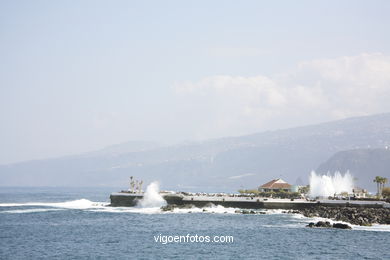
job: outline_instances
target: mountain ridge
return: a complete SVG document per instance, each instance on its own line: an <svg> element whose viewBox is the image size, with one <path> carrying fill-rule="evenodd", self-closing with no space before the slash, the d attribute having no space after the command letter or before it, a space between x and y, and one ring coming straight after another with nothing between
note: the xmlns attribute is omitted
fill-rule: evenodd
<svg viewBox="0 0 390 260"><path fill-rule="evenodd" d="M359 176L357 183L372 183L375 176L381 176L386 177L390 180L390 151L389 146L383 149L379 148L371 149L357 149L342 151L338 152L332 156L326 161L320 165L317 169L318 172L323 173L338 171L344 172L348 171L354 176ZM375 192L375 189L370 191Z"/></svg>
<svg viewBox="0 0 390 260"><path fill-rule="evenodd" d="M253 188L275 177L282 177L293 184L298 177L306 181L309 173L336 153L345 150L364 148L383 148L390 145L390 113L376 115L350 118L313 125L270 131L235 137L227 137L208 140L189 144L165 146L150 144L149 149L139 149L131 152L109 153L93 152L45 160L39 160L23 162L0 166L0 175L3 180L1 186L35 186L42 184L49 186L55 185L80 186L87 184L98 186L126 186L128 177L132 175L147 182L159 179L163 188L176 189L186 187L197 190L231 191L241 188ZM230 178L235 176L244 176L239 178Z"/></svg>

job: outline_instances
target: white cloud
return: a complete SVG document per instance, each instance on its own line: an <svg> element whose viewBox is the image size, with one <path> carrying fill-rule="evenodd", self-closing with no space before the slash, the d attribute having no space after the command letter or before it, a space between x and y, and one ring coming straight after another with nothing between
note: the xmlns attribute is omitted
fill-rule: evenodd
<svg viewBox="0 0 390 260"><path fill-rule="evenodd" d="M228 135L237 135L269 129L282 128L315 122L319 122L353 116L363 115L390 111L390 61L390 57L380 53L373 53L354 56L308 61L298 64L294 70L287 73L271 76L261 75L250 77L219 75L204 78L196 82L178 82L173 85L177 94L183 101L183 113L197 119L195 127L199 138L205 138Z"/></svg>
<svg viewBox="0 0 390 260"><path fill-rule="evenodd" d="M256 175L252 173L247 173L247 174L232 176L228 177L228 179L240 179L246 177L252 176Z"/></svg>

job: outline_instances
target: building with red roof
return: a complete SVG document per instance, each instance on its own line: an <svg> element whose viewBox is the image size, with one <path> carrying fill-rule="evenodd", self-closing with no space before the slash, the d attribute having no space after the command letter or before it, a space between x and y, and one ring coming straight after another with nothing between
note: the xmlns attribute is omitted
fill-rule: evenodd
<svg viewBox="0 0 390 260"><path fill-rule="evenodd" d="M284 191L288 192L292 191L293 186L289 184L283 180L279 178L271 181L260 186L258 190L262 192L277 192Z"/></svg>

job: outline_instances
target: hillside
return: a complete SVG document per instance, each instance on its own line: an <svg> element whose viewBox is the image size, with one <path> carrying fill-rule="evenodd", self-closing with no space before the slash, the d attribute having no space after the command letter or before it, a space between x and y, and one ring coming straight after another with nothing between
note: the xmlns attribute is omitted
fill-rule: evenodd
<svg viewBox="0 0 390 260"><path fill-rule="evenodd" d="M147 182L159 179L164 189L211 191L234 191L243 187L247 188L255 187L266 182L275 177L280 177L294 184L299 177L306 183L308 174L336 153L341 151L362 148L383 148L390 145L390 113L378 115L347 119L321 124L289 129L266 132L244 136L217 139L194 143L171 146L161 146L151 143L140 144L135 142L135 149L131 148L132 143L126 143L124 149L120 144L95 152L53 159L32 161L0 166L1 186L104 186L127 187L128 177L132 175ZM375 186L372 181L368 184Z"/></svg>
<svg viewBox="0 0 390 260"><path fill-rule="evenodd" d="M370 191L375 192L375 184L373 182L374 176L382 176L390 179L390 149L355 149L353 150L338 152L325 162L318 167L317 171L322 173L333 172L338 170L342 172L349 171L353 176L357 178L356 182L359 186L366 187L370 187Z"/></svg>

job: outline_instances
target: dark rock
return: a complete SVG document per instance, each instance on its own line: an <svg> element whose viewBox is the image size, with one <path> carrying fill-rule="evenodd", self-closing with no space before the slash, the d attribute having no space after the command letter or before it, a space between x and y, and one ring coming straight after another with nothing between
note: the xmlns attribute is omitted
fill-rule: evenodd
<svg viewBox="0 0 390 260"><path fill-rule="evenodd" d="M316 223L315 226L316 227L323 227L327 228L331 227L331 226L330 222L326 221L327 222L322 221L320 221Z"/></svg>
<svg viewBox="0 0 390 260"><path fill-rule="evenodd" d="M347 229L352 229L352 227L347 224L339 223L335 223L332 225L327 221L319 221L316 223L311 222L305 227L316 228L330 228Z"/></svg>
<svg viewBox="0 0 390 260"><path fill-rule="evenodd" d="M178 208L185 209L190 209L195 208L195 205L191 204L185 204L181 206Z"/></svg>
<svg viewBox="0 0 390 260"><path fill-rule="evenodd" d="M176 207L177 209L177 205L175 204L170 204L165 206L164 206L160 208L162 211L173 211Z"/></svg>
<svg viewBox="0 0 390 260"><path fill-rule="evenodd" d="M310 228L314 227L315 223L311 222L306 226L308 227L312 227Z"/></svg>
<svg viewBox="0 0 390 260"><path fill-rule="evenodd" d="M209 202L203 207L215 207L215 204L214 204L210 202Z"/></svg>
<svg viewBox="0 0 390 260"><path fill-rule="evenodd" d="M345 229L352 229L352 227L347 224L339 223L334 223L332 227L334 228Z"/></svg>

